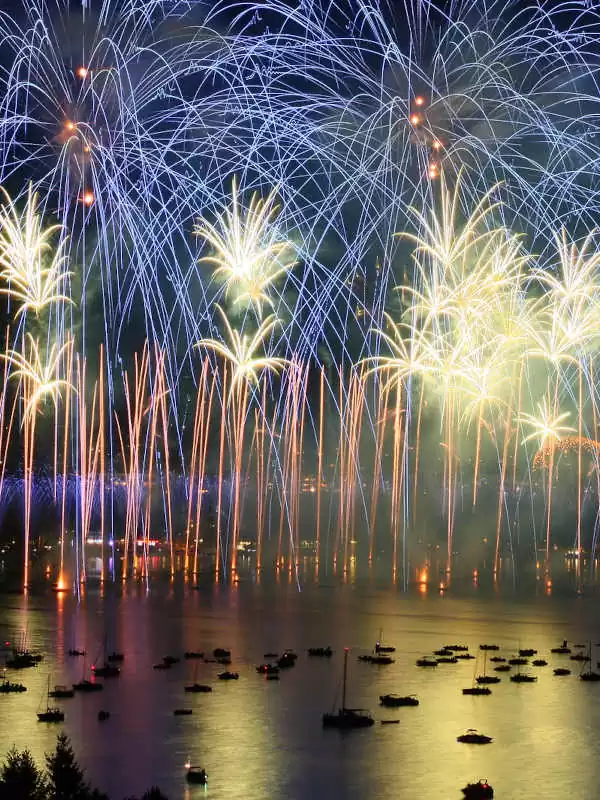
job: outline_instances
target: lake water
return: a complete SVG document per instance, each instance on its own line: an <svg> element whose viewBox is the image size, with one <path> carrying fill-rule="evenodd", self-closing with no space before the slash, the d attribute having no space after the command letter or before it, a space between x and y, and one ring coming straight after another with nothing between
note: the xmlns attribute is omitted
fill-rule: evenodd
<svg viewBox="0 0 600 800"><path fill-rule="evenodd" d="M550 656L549 650L562 641L600 641L596 599L592 597L525 595L468 588L458 593L402 593L390 585L378 588L368 583L308 585L263 580L231 586L207 585L197 591L180 583L155 585L148 594L139 586L89 591L82 597L4 595L0 612L1 640L15 642L26 628L29 646L46 654L40 668L8 673L28 686L27 694L0 696L0 751L27 745L38 760L53 747L59 727L37 723L36 714L50 672L52 683L71 683L82 677L83 660L66 656L69 647L86 647L90 662L100 655L103 642L126 653L120 678L106 681L104 692L63 701L65 728L90 781L117 800L157 784L171 799L208 797L212 800L325 799L459 798L466 782L486 776L500 798L597 800L600 775L600 685L578 681L578 665L566 656ZM505 675L490 697L464 697L460 690L473 682L474 660L427 670L416 668L415 659L445 644L464 641L476 653L480 642L497 642L506 656L521 647L534 647L551 662L545 668L528 667L540 677L535 685L513 685ZM331 708L341 684L344 646L350 647L348 705L370 709L378 722L370 729L345 733L321 728L321 714ZM167 672L154 671L151 666L167 654L182 656L185 650L211 650L218 646L230 648L239 682L217 681L218 665L182 661ZM255 672L265 652L296 648L299 663L269 683ZM378 667L356 661L357 656L373 647L379 631L398 648L393 666ZM380 693L418 694L420 707L386 710L377 706ZM208 792L185 785L184 762L189 759L209 772ZM495 738L491 746L477 747L456 743L456 736L472 726ZM184 695L183 685L195 677L214 686L212 694ZM330 644L336 651L331 660L308 659L306 648ZM570 677L556 678L551 669L559 663L574 669ZM193 707L192 717L173 717L176 707ZM106 723L96 721L99 708L112 712ZM379 725L385 719L400 718L399 725Z"/></svg>

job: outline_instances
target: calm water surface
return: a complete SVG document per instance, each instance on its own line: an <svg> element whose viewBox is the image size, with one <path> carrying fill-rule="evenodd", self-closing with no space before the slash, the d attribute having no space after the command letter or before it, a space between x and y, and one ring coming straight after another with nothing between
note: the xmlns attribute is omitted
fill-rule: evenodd
<svg viewBox="0 0 600 800"><path fill-rule="evenodd" d="M127 654L119 679L105 681L104 692L63 701L66 729L91 782L118 800L156 784L173 800L179 798L225 800L356 798L459 798L465 782L487 776L500 798L597 800L600 775L600 684L585 684L577 679L578 665L548 651L560 641L600 641L594 598L493 596L468 591L463 597L413 594L364 586L304 586L242 583L238 587L208 586L198 591L181 586L153 588L148 595L136 587L88 593L79 600L70 596L3 596L0 614L1 640L18 642L19 632L27 628L29 646L46 653L41 667L9 674L28 685L27 694L0 696L0 752L13 745L30 748L37 759L53 747L58 727L37 723L36 715L50 672L52 683L70 683L82 678L83 660L66 656L69 647L86 647L90 663L101 654L103 641ZM475 651L481 641L497 642L507 656L521 647L534 647L548 657L549 667L528 669L540 676L536 685L515 685L505 675L490 697L463 697L460 691L474 680L474 660L426 671L415 666L415 659L446 643L465 642ZM377 721L373 728L344 734L321 729L321 714L332 706L340 687L344 646L350 646L348 704L372 710ZM151 668L166 654L182 655L188 649L210 650L218 646L231 648L239 682L216 681L219 665L183 661L164 673ZM288 647L299 652L298 666L282 674L280 682L267 682L254 671L266 652ZM377 667L357 662L356 656L371 649L380 629L397 650L393 666ZM387 692L416 693L422 702L418 708L380 709L377 696ZM185 787L183 766L188 757L209 773L209 790ZM480 748L456 743L456 736L472 726L494 737L494 744ZM194 678L215 685L212 694L184 695L183 685ZM331 660L307 659L306 648L330 644L337 651ZM574 668L573 676L554 678L551 668L560 663ZM173 717L173 708L193 707L192 717ZM110 710L112 719L100 725L96 719L99 708ZM400 718L399 725L379 725L384 718Z"/></svg>

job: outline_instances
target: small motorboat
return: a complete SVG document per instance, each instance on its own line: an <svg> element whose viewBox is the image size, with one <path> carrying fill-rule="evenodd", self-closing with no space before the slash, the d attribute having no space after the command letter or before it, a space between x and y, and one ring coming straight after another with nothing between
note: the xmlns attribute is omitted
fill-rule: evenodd
<svg viewBox="0 0 600 800"><path fill-rule="evenodd" d="M239 674L235 672L226 671L218 674L218 679L223 680L238 680L239 678Z"/></svg>
<svg viewBox="0 0 600 800"><path fill-rule="evenodd" d="M454 656L454 652L452 650L445 648L441 648L441 649L433 651L433 655L441 657L450 656Z"/></svg>
<svg viewBox="0 0 600 800"><path fill-rule="evenodd" d="M553 674L557 676L563 676L570 675L572 671L566 668L556 668L553 670Z"/></svg>
<svg viewBox="0 0 600 800"><path fill-rule="evenodd" d="M475 656L467 652L456 652L455 657L459 660L470 660L475 659Z"/></svg>
<svg viewBox="0 0 600 800"><path fill-rule="evenodd" d="M477 684L498 684L502 679L496 676L481 675L476 677Z"/></svg>
<svg viewBox="0 0 600 800"><path fill-rule="evenodd" d="M430 657L424 657L416 660L416 666L425 668L432 667L437 667L439 662L435 659Z"/></svg>
<svg viewBox="0 0 600 800"><path fill-rule="evenodd" d="M110 717L110 712L109 712L105 710L100 710L97 715L97 717L98 721L102 722L108 720Z"/></svg>
<svg viewBox="0 0 600 800"><path fill-rule="evenodd" d="M293 667L296 663L297 657L296 655L290 652L284 652L280 657L277 662L277 666L281 669L285 669Z"/></svg>
<svg viewBox="0 0 600 800"><path fill-rule="evenodd" d="M184 708L178 708L173 711L174 716L185 716L192 715L193 712L192 709Z"/></svg>
<svg viewBox="0 0 600 800"><path fill-rule="evenodd" d="M450 656L442 656L437 658L438 665L439 664L454 664L458 663L458 659L456 656L452 655Z"/></svg>
<svg viewBox="0 0 600 800"><path fill-rule="evenodd" d="M482 651L497 651L500 649L499 645L493 644L480 644L478 648Z"/></svg>
<svg viewBox="0 0 600 800"><path fill-rule="evenodd" d="M120 668L111 663L106 662L101 667L92 666L92 670L96 676L106 678L114 678L119 677L120 673Z"/></svg>
<svg viewBox="0 0 600 800"><path fill-rule="evenodd" d="M184 686L184 691L187 693L205 693L212 692L212 688L211 686L195 683Z"/></svg>
<svg viewBox="0 0 600 800"><path fill-rule="evenodd" d="M386 707L390 707L419 706L419 700L414 695L408 696L400 696L393 694L379 696L380 705Z"/></svg>
<svg viewBox="0 0 600 800"><path fill-rule="evenodd" d="M475 687L466 688L462 690L462 694L465 695L484 696L491 695L492 691L488 687L482 686L473 686Z"/></svg>
<svg viewBox="0 0 600 800"><path fill-rule="evenodd" d="M396 719L392 719L394 720L382 720L380 721L382 725L388 725L395 724L399 724L400 720Z"/></svg>
<svg viewBox="0 0 600 800"><path fill-rule="evenodd" d="M532 683L537 681L537 676L530 675L526 673L518 673L510 676L510 681L517 683Z"/></svg>
<svg viewBox="0 0 600 800"><path fill-rule="evenodd" d="M184 657L186 660L199 659L203 659L204 657L204 652L198 651L187 651L184 653Z"/></svg>
<svg viewBox="0 0 600 800"><path fill-rule="evenodd" d="M188 783L196 784L201 785L207 785L207 774L205 770L198 767L194 767L188 762L186 765L186 779Z"/></svg>
<svg viewBox="0 0 600 800"><path fill-rule="evenodd" d="M477 744L487 744L493 741L492 737L480 733L474 729L468 729L465 733L457 737L457 741L462 743Z"/></svg>
<svg viewBox="0 0 600 800"><path fill-rule="evenodd" d="M551 653L556 654L571 654L571 649L568 645L567 640L563 640L562 645L551 649Z"/></svg>
<svg viewBox="0 0 600 800"><path fill-rule="evenodd" d="M537 655L538 651L534 649L520 649L519 652L519 656L524 657L533 657L531 656Z"/></svg>
<svg viewBox="0 0 600 800"><path fill-rule="evenodd" d="M589 682L593 682L600 681L600 673L594 672L590 670L581 673L580 680Z"/></svg>
<svg viewBox="0 0 600 800"><path fill-rule="evenodd" d="M590 660L590 658L587 654L583 653L578 653L570 656L570 660L578 662L586 662Z"/></svg>
<svg viewBox="0 0 600 800"><path fill-rule="evenodd" d="M49 696L53 698L70 698L74 697L75 693L74 688L70 688L64 685L55 685L54 690L49 693Z"/></svg>
<svg viewBox="0 0 600 800"><path fill-rule="evenodd" d="M68 650L68 655L72 657L83 657L86 655L86 651L82 649L72 648Z"/></svg>
<svg viewBox="0 0 600 800"><path fill-rule="evenodd" d="M476 783L467 784L462 790L465 800L488 800L494 797L493 788L488 784L487 780L481 779Z"/></svg>
<svg viewBox="0 0 600 800"><path fill-rule="evenodd" d="M256 667L256 671L260 674L279 674L279 667L275 665L265 663Z"/></svg>
<svg viewBox="0 0 600 800"><path fill-rule="evenodd" d="M180 658L170 655L168 655L163 657L162 662L171 666L172 666L180 662Z"/></svg>
<svg viewBox="0 0 600 800"><path fill-rule="evenodd" d="M13 654L11 658L6 661L6 667L13 669L22 669L31 668L37 666L43 659L42 655L23 650L13 650Z"/></svg>
<svg viewBox="0 0 600 800"><path fill-rule="evenodd" d="M73 688L76 692L91 693L97 692L103 690L103 684L95 681L91 681L83 678L80 682L73 684Z"/></svg>
<svg viewBox="0 0 600 800"><path fill-rule="evenodd" d="M158 671L167 670L171 669L171 664L161 661L153 665L153 669Z"/></svg>
<svg viewBox="0 0 600 800"><path fill-rule="evenodd" d="M231 651L223 648L215 648L213 651L213 657L216 659L227 658L231 658Z"/></svg>
<svg viewBox="0 0 600 800"><path fill-rule="evenodd" d="M490 657L489 661L495 663L506 663L507 659L503 657L499 656L494 656Z"/></svg>
<svg viewBox="0 0 600 800"><path fill-rule="evenodd" d="M118 651L114 651L107 656L107 662L117 662L122 663L125 657L123 653Z"/></svg>
<svg viewBox="0 0 600 800"><path fill-rule="evenodd" d="M322 657L329 658L333 656L333 652L332 647L329 646L325 647L308 648L308 655L311 657Z"/></svg>
<svg viewBox="0 0 600 800"><path fill-rule="evenodd" d="M540 667L545 666L549 663L544 659L536 659L532 661L532 666Z"/></svg>
<svg viewBox="0 0 600 800"><path fill-rule="evenodd" d="M493 668L495 672L508 672L512 669L511 665L507 664L501 664Z"/></svg>
<svg viewBox="0 0 600 800"><path fill-rule="evenodd" d="M508 660L508 664L512 666L520 666L527 665L528 663L528 659L523 657L516 657Z"/></svg>
<svg viewBox="0 0 600 800"><path fill-rule="evenodd" d="M583 649L587 646L585 644L579 643L578 644L574 644L573 647L577 649Z"/></svg>
<svg viewBox="0 0 600 800"><path fill-rule="evenodd" d="M360 660L376 665L389 665L394 663L394 659L390 656L385 654L377 653L359 657L359 661Z"/></svg>
<svg viewBox="0 0 600 800"><path fill-rule="evenodd" d="M452 644L450 645L443 645L443 649L456 652L468 652L468 646L463 644Z"/></svg>

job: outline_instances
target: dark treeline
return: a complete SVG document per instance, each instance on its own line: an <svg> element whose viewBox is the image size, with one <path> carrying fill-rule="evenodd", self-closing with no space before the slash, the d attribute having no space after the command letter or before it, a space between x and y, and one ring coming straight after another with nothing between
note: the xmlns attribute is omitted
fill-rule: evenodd
<svg viewBox="0 0 600 800"><path fill-rule="evenodd" d="M85 780L83 769L78 765L68 737L63 733L58 735L56 749L45 756L45 769L40 769L27 749L20 751L13 747L8 753L0 771L0 800L111 800L107 795L94 788ZM140 800L169 800L158 788L154 787L144 793ZM133 796L124 800L139 800Z"/></svg>

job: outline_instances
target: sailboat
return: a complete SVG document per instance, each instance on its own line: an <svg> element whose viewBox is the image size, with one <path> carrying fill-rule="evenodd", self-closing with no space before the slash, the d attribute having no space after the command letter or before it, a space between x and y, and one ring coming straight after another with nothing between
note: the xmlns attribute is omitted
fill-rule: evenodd
<svg viewBox="0 0 600 800"><path fill-rule="evenodd" d="M489 681L480 681L480 679L476 677L476 672L477 662L476 660L473 678L473 683L471 687L462 689L462 694L465 695L486 696L492 694L491 690L486 686L476 684L485 683ZM484 677L485 675L485 669L486 663L484 659ZM486 651L483 652L487 655Z"/></svg>
<svg viewBox="0 0 600 800"><path fill-rule="evenodd" d="M38 721L55 723L64 721L64 713L57 707L52 707L49 705L50 697L50 674L48 677L48 681L46 697L46 710L37 712Z"/></svg>
<svg viewBox="0 0 600 800"><path fill-rule="evenodd" d="M359 710L346 708L347 668L348 655L349 649L344 647L343 693L342 694L342 705L337 711L323 714L322 723L324 728L334 728L345 730L368 727L372 726L375 722L369 713Z"/></svg>
<svg viewBox="0 0 600 800"><path fill-rule="evenodd" d="M581 680L591 682L596 681L600 681L600 674L592 671L591 664L591 641L588 644L588 656L587 661L588 667L586 671L582 671L579 676Z"/></svg>
<svg viewBox="0 0 600 800"><path fill-rule="evenodd" d="M477 676L475 680L478 685L491 684L496 684L500 682L500 677L496 676L490 676L486 674L487 658L487 649L484 653L484 658L483 675Z"/></svg>
<svg viewBox="0 0 600 800"><path fill-rule="evenodd" d="M397 649L393 646L384 644L382 638L383 631L384 630L380 629L378 639L375 645L374 651L376 654L385 653L392 653Z"/></svg>

